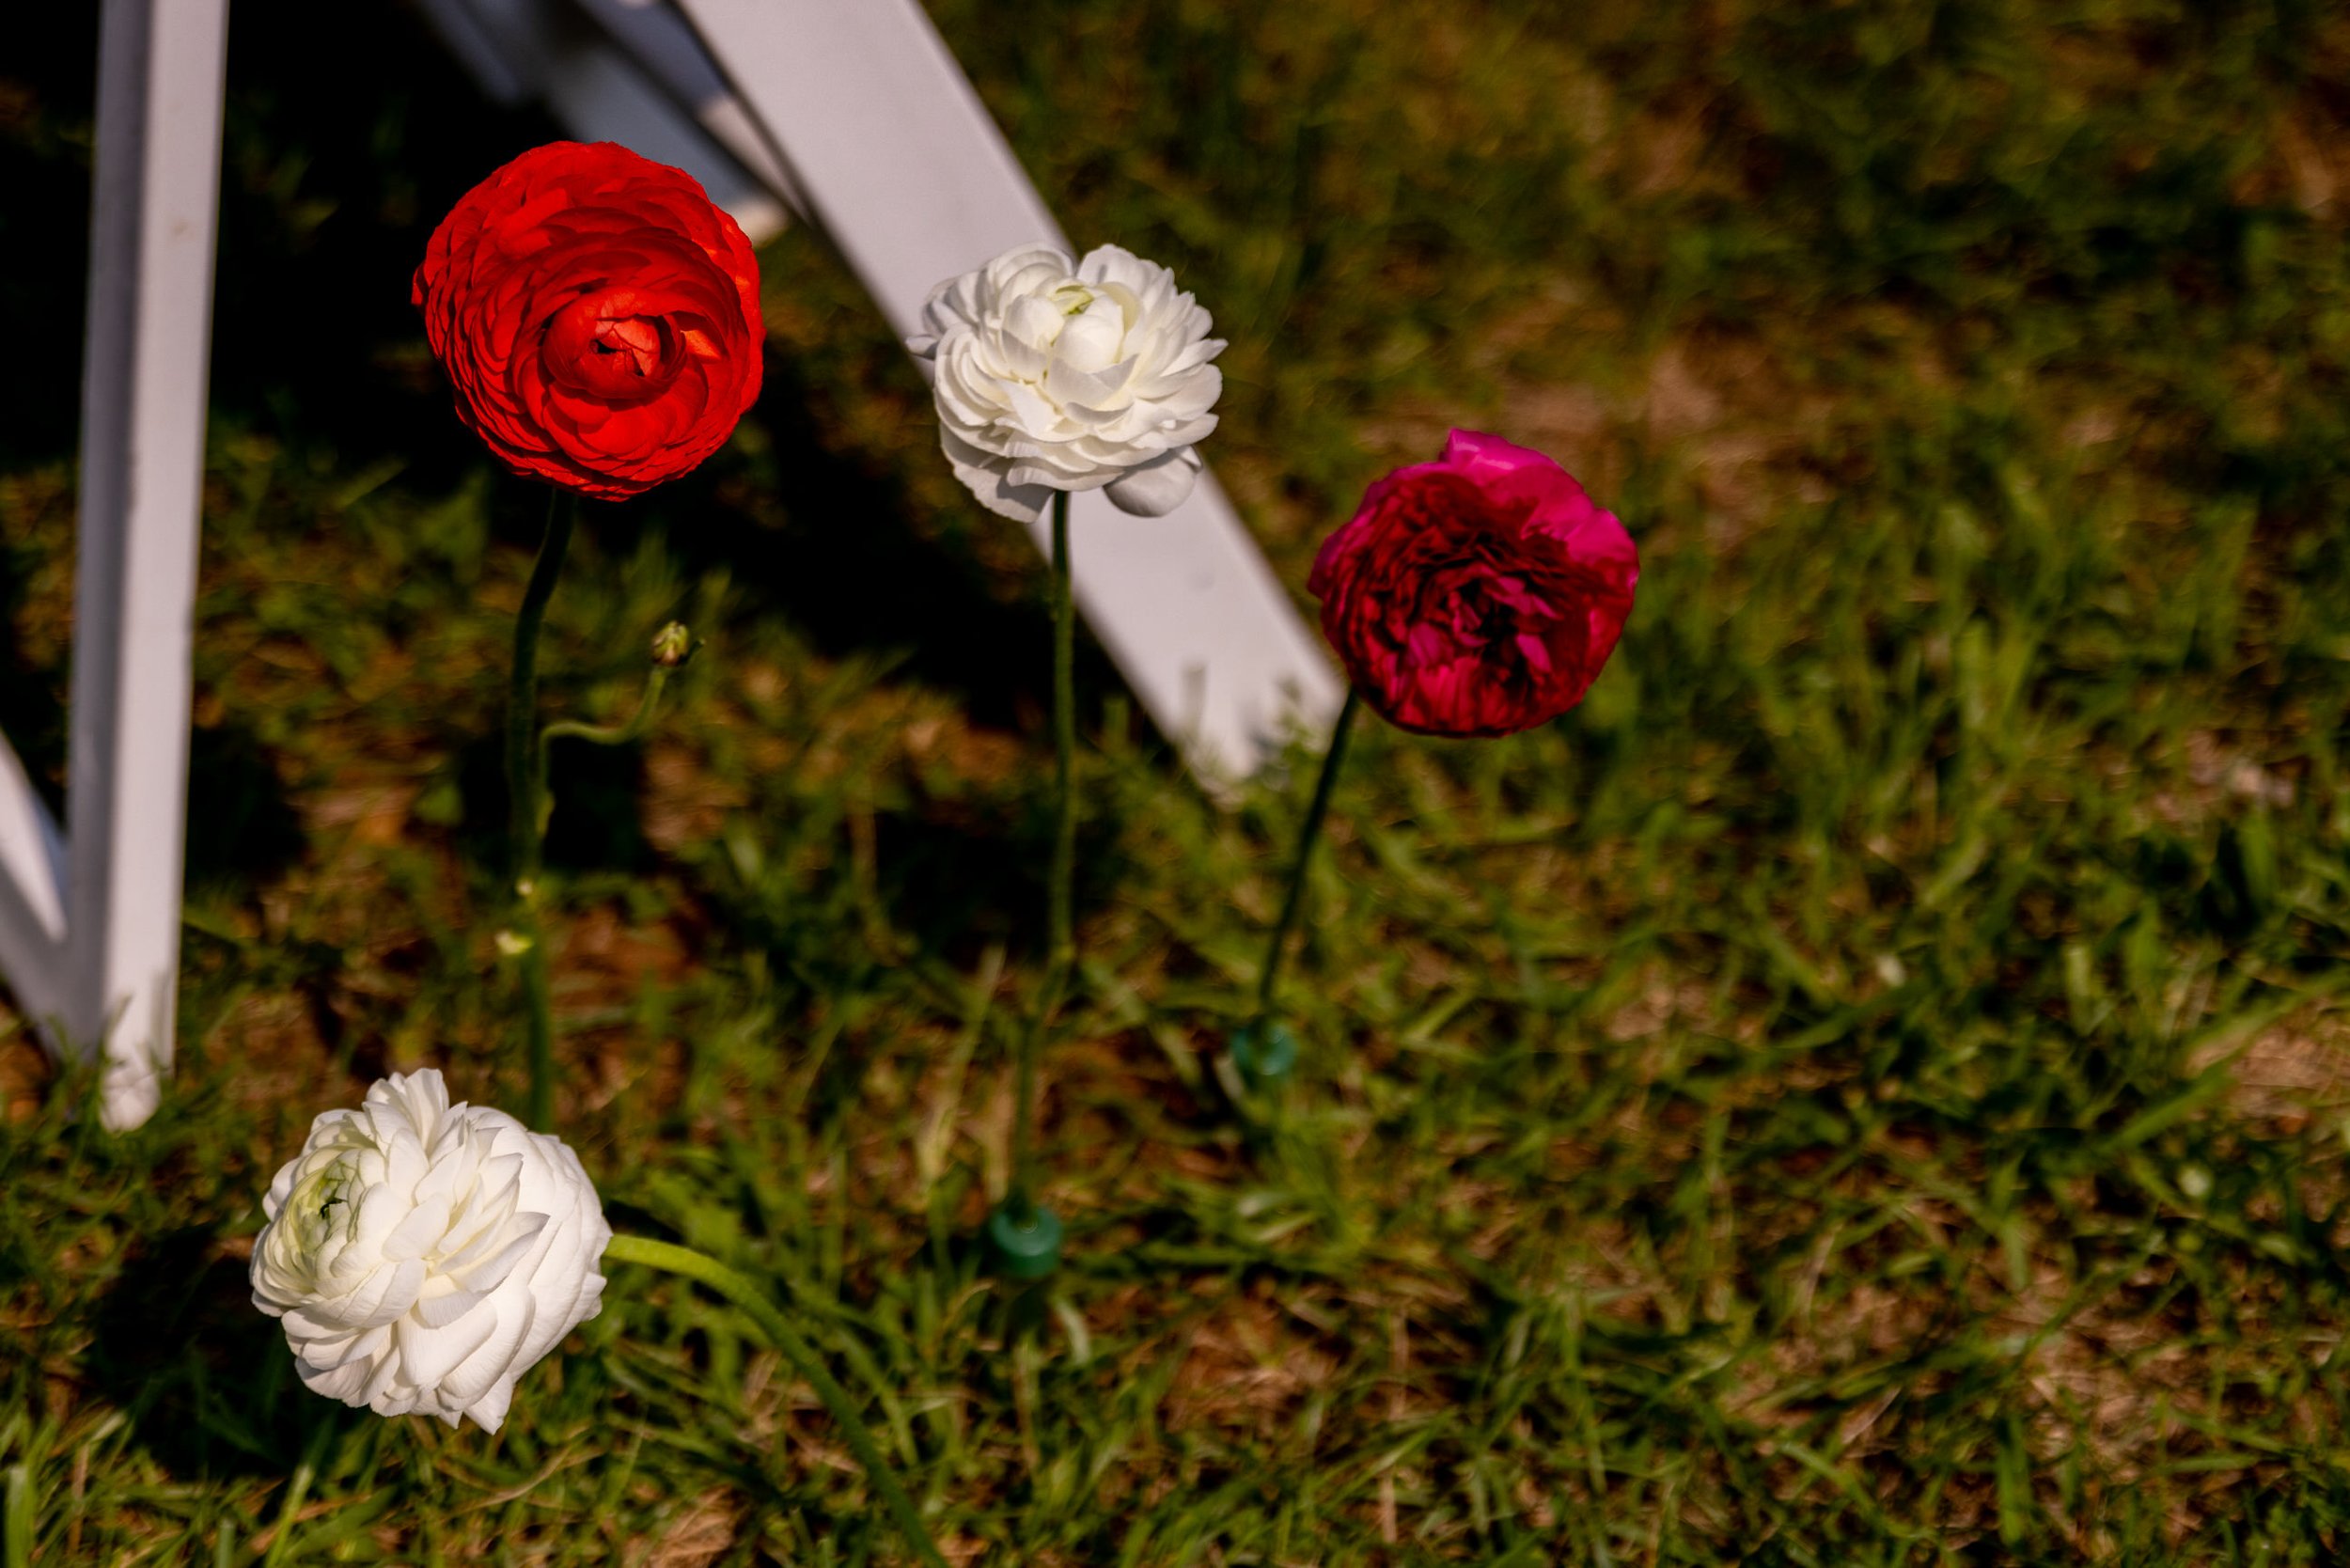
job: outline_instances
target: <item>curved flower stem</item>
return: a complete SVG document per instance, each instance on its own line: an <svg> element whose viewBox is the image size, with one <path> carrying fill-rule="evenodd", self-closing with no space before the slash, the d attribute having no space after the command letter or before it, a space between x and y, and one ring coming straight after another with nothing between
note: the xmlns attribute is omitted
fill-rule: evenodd
<svg viewBox="0 0 2350 1568"><path fill-rule="evenodd" d="M707 1286L744 1309L776 1350L807 1379L834 1419L843 1437L918 1558L932 1568L947 1568L916 1506L875 1443L857 1408L811 1346L798 1334L750 1278L702 1253L672 1244L637 1236L614 1235L603 1256L606 1263L632 1262L666 1270Z"/></svg>
<svg viewBox="0 0 2350 1568"><path fill-rule="evenodd" d="M540 731L536 760L536 782L543 817L551 812L553 801L548 787L548 746L552 741L564 738L579 739L600 745L622 745L641 738L650 729L670 673L670 668L656 664L650 673L636 711L619 725L597 726L575 720L565 720L549 724Z"/></svg>
<svg viewBox="0 0 2350 1568"><path fill-rule="evenodd" d="M1069 986L1075 954L1072 911L1076 813L1073 777L1075 735L1073 686L1073 619L1068 522L1069 493L1057 490L1052 500L1050 602L1052 620L1056 810L1055 835L1047 882L1048 965L1036 1011L1020 1040L1016 1067L1010 1185L1006 1207L1017 1223L1027 1223L1035 1215L1034 1105L1040 1049Z"/></svg>
<svg viewBox="0 0 2350 1568"><path fill-rule="evenodd" d="M505 756L509 800L509 839L515 903L513 922L525 999L529 1083L525 1121L534 1131L549 1131L554 1109L550 980L537 902L545 820L543 755L537 725L537 665L539 641L546 607L569 548L577 515L577 495L558 487L551 496L545 534L517 617L509 681Z"/></svg>
<svg viewBox="0 0 2350 1568"><path fill-rule="evenodd" d="M1280 914L1271 935L1261 971L1252 1026L1261 1027L1274 1013L1279 968L1300 910L1306 876L1341 764L1353 723L1360 705L1360 690L1350 687L1335 724L1306 817L1302 823Z"/></svg>

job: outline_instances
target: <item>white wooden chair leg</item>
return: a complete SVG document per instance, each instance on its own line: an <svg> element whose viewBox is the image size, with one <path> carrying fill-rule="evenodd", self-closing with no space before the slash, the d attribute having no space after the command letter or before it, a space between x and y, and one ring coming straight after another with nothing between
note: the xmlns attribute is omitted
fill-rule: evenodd
<svg viewBox="0 0 2350 1568"><path fill-rule="evenodd" d="M64 1046L102 1056L102 1121L113 1127L135 1126L154 1111L172 1053L182 884L194 596L200 507L227 24L227 0L103 0L70 729L62 991L55 1024Z"/></svg>

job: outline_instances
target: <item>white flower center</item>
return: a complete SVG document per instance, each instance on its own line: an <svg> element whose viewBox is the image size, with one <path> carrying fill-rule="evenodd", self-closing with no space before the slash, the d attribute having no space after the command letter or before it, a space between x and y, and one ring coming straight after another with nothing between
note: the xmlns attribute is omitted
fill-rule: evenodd
<svg viewBox="0 0 2350 1568"><path fill-rule="evenodd" d="M304 1255L313 1255L338 1232L347 1238L354 1216L347 1198L361 1177L352 1160L336 1160L313 1175L297 1189L287 1206L296 1221L296 1233Z"/></svg>
<svg viewBox="0 0 2350 1568"><path fill-rule="evenodd" d="M1114 296L1073 282L1057 289L1050 299L1059 312L1049 345L1051 358L1073 369L1093 374L1117 364L1123 353L1128 323L1120 301Z"/></svg>

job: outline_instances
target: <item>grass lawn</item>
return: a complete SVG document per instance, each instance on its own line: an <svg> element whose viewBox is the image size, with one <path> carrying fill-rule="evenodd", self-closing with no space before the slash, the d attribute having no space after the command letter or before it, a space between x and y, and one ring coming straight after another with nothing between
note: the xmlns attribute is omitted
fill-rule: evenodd
<svg viewBox="0 0 2350 1568"><path fill-rule="evenodd" d="M1204 448L1291 586L1371 478L1469 425L1552 452L1627 521L1644 553L1637 613L1586 705L1506 743L1434 743L1368 725L1340 788L1289 990L1306 1060L1277 1123L1236 1121L1213 1062L1246 997L1306 783L1297 771L1226 813L1188 781L1095 651L1084 657L1079 994L1049 1058L1042 1146L1072 1256L1046 1292L1008 1296L969 1244L1006 1171L1010 1047L1039 980L1050 767L1042 574L1026 541L955 485L919 378L821 238L794 228L764 252L769 389L733 445L687 481L588 516L550 621L549 699L589 718L626 711L654 627L674 613L709 643L641 748L558 751L551 842L561 1119L620 1228L708 1248L770 1285L857 1394L959 1562L1048 1565L2336 1563L2350 1556L2350 873L2342 736L2350 662L2350 15L2309 0L931 0L931 9L1080 244L1115 241L1174 266L1230 340L1223 426ZM237 0L201 592L179 1075L164 1111L131 1136L98 1133L11 1014L0 1033L0 1563L887 1563L903 1558L828 1419L731 1308L638 1268L523 1387L500 1435L352 1411L306 1393L244 1281L262 1189L310 1122L386 1071L437 1064L468 1098L521 1105L513 975L498 957L500 671L541 507L456 424L406 297L425 233L460 192L555 126L485 106L404 5ZM63 5L13 24L0 68L0 725L53 791L61 777L94 16Z"/></svg>

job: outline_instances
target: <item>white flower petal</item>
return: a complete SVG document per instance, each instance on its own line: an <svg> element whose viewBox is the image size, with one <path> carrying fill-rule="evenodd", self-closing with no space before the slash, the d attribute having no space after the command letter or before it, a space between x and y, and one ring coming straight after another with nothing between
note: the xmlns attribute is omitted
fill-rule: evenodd
<svg viewBox="0 0 2350 1568"><path fill-rule="evenodd" d="M1011 406L1010 423L1029 435L1043 437L1055 434L1061 421L1058 410L1035 387L1024 383L1010 382L1005 388Z"/></svg>
<svg viewBox="0 0 2350 1568"><path fill-rule="evenodd" d="M1120 510L1134 515L1152 517L1166 515L1183 502L1194 489L1202 465L1195 451L1187 447L1165 455L1158 461L1128 470L1106 486L1106 496Z"/></svg>
<svg viewBox="0 0 2350 1568"><path fill-rule="evenodd" d="M409 1310L420 1291L427 1270L419 1259L381 1266L365 1277L351 1292L321 1306L331 1310L336 1324L352 1328L369 1327L391 1323Z"/></svg>
<svg viewBox="0 0 2350 1568"><path fill-rule="evenodd" d="M536 1361L539 1356L523 1354L535 1321L535 1301L525 1289L494 1303L494 1328L472 1354L435 1381L449 1400L462 1407L473 1403L518 1361L526 1366Z"/></svg>
<svg viewBox="0 0 2350 1568"><path fill-rule="evenodd" d="M420 1387L439 1385L452 1370L489 1341L499 1328L500 1316L495 1304L484 1301L453 1322L437 1327L426 1325L412 1315L394 1325L400 1350L402 1375L406 1382Z"/></svg>
<svg viewBox="0 0 2350 1568"><path fill-rule="evenodd" d="M448 1228L451 1206L448 1195L443 1193L427 1196L418 1206L410 1209L380 1244L381 1255L386 1259L402 1262L420 1258L443 1239Z"/></svg>
<svg viewBox="0 0 2350 1568"><path fill-rule="evenodd" d="M494 1434L499 1430L509 1408L515 1381L511 1374L502 1377L461 1413L472 1419L485 1431ZM456 1424L457 1413L451 1413L448 1419L452 1425Z"/></svg>
<svg viewBox="0 0 2350 1568"><path fill-rule="evenodd" d="M519 1267L526 1267L533 1252L539 1248L540 1235L548 1224L547 1216L533 1214L520 1216L512 1229L500 1234L503 1244L498 1251L465 1265L449 1269L450 1276L467 1289L489 1290L501 1285Z"/></svg>
<svg viewBox="0 0 2350 1568"><path fill-rule="evenodd" d="M1051 346L1061 334L1066 317L1048 298L1026 296L1011 301L1004 315L1004 338L1010 341L1022 343L1040 349Z"/></svg>
<svg viewBox="0 0 2350 1568"><path fill-rule="evenodd" d="M318 1393L354 1405L367 1403L365 1390L375 1370L375 1363L360 1360L325 1368L314 1368L306 1364L300 1369L300 1374L306 1387Z"/></svg>
<svg viewBox="0 0 2350 1568"><path fill-rule="evenodd" d="M1008 481L1004 474L995 469L956 461L949 453L950 463L956 476L983 506L995 513L1031 525L1042 517L1052 492L1045 487L1015 485Z"/></svg>
<svg viewBox="0 0 2350 1568"><path fill-rule="evenodd" d="M1043 389L1064 421L1083 413L1086 422L1092 422L1097 410L1101 418L1114 417L1123 407L1105 407L1118 400L1119 388L1104 374L1096 374L1064 361L1057 361L1045 378Z"/></svg>
<svg viewBox="0 0 2350 1568"><path fill-rule="evenodd" d="M1101 488L1110 482L1112 471L1072 472L1070 467L1046 462L1033 462L1013 466L1005 474L1005 483L1016 487L1034 487L1048 494L1052 491L1077 493Z"/></svg>
<svg viewBox="0 0 2350 1568"><path fill-rule="evenodd" d="M995 367L990 377L1033 382L1044 374L1052 363L1049 343L1034 343L1007 336L991 344Z"/></svg>
<svg viewBox="0 0 2350 1568"><path fill-rule="evenodd" d="M431 1280L404 1322L415 1321L429 1328L441 1328L448 1326L487 1298L488 1292L464 1289L444 1278Z"/></svg>
<svg viewBox="0 0 2350 1568"><path fill-rule="evenodd" d="M366 1403L379 1414L388 1415L408 1414L420 1403L418 1389L413 1385L403 1386L400 1379L401 1364L397 1356L387 1356L368 1365L369 1372L367 1382L354 1403ZM355 1367L364 1364L354 1361L347 1364Z"/></svg>
<svg viewBox="0 0 2350 1568"><path fill-rule="evenodd" d="M1072 369L1088 372L1105 369L1119 359L1126 333L1115 301L1102 295L1081 314L1068 318L1053 344L1057 361Z"/></svg>

